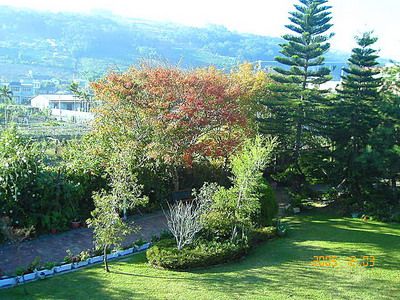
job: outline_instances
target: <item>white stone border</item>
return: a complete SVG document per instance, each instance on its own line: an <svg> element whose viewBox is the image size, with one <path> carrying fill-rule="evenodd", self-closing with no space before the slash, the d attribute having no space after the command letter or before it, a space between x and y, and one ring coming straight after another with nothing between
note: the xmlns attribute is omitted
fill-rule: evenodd
<svg viewBox="0 0 400 300"><path fill-rule="evenodd" d="M8 288L13 287L17 285L23 284L35 281L39 279L43 279L62 274L68 273L88 266L100 263L103 261L103 255L89 258L87 260L75 263L63 264L59 266L56 266L49 270L47 269L36 271L25 275L6 278L0 280L0 288ZM139 253L145 251L151 246L150 241L140 246L117 251L107 255L107 259L110 260L117 258Z"/></svg>

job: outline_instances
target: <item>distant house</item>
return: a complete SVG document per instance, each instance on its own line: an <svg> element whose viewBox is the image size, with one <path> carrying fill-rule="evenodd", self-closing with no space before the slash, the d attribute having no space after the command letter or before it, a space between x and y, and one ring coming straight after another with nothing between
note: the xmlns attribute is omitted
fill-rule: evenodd
<svg viewBox="0 0 400 300"><path fill-rule="evenodd" d="M339 88L341 85L341 81L329 81L325 83L324 83L319 86L320 89L325 90L329 90L331 92L336 92L336 88Z"/></svg>
<svg viewBox="0 0 400 300"><path fill-rule="evenodd" d="M333 93L336 93L336 89L340 87L341 85L341 81L329 81L319 85L310 84L306 85L310 88L317 88L321 90L326 90Z"/></svg>
<svg viewBox="0 0 400 300"><path fill-rule="evenodd" d="M49 109L52 115L61 120L85 121L89 121L94 118L92 112L90 114L91 102L81 99L74 95L64 94L53 94L51 95L39 95L35 97L31 100L31 106L36 107L40 109Z"/></svg>
<svg viewBox="0 0 400 300"><path fill-rule="evenodd" d="M47 94L45 95L39 95L35 97L31 100L31 106L36 107L42 109L59 109L64 110L85 112L89 112L90 108L90 104L89 102L79 98L77 96L68 94Z"/></svg>
<svg viewBox="0 0 400 300"><path fill-rule="evenodd" d="M36 95L36 92L40 86L40 83L36 82L29 83L13 81L13 82L8 83L8 86L12 93L12 97L15 103L18 104L29 104L31 99Z"/></svg>

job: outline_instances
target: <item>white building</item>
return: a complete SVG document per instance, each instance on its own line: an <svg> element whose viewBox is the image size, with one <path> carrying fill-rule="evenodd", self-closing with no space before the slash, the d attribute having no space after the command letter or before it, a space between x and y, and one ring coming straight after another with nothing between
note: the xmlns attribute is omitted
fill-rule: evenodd
<svg viewBox="0 0 400 300"><path fill-rule="evenodd" d="M93 115L90 111L91 102L86 100L81 99L74 95L63 95L53 94L51 95L39 95L35 97L31 100L31 106L36 107L43 110L48 108L51 112L51 115L55 116L58 119L62 120L85 121L89 121L93 119Z"/></svg>
<svg viewBox="0 0 400 300"><path fill-rule="evenodd" d="M42 109L59 109L72 111L89 112L90 108L90 102L85 100L81 99L74 95L66 95L50 94L48 95L39 95L31 99L31 106L36 107Z"/></svg>
<svg viewBox="0 0 400 300"><path fill-rule="evenodd" d="M341 81L329 81L325 83L324 83L319 86L320 89L325 90L329 90L331 92L336 92L336 88L339 88L341 84Z"/></svg>

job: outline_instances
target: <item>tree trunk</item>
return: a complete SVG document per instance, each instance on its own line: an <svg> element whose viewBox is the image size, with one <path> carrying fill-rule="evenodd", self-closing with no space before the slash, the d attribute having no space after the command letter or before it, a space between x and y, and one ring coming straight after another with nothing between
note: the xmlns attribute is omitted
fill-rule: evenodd
<svg viewBox="0 0 400 300"><path fill-rule="evenodd" d="M301 139L302 129L301 123L299 120L296 125L296 133L295 150L296 162L297 162L300 156Z"/></svg>
<svg viewBox="0 0 400 300"><path fill-rule="evenodd" d="M175 167L173 169L173 176L174 192L179 191L180 187L179 182L179 178L178 169L179 168Z"/></svg>
<svg viewBox="0 0 400 300"><path fill-rule="evenodd" d="M107 255L107 244L106 246L105 244L103 253L104 255L104 264L105 270L106 272L110 272L108 264Z"/></svg>

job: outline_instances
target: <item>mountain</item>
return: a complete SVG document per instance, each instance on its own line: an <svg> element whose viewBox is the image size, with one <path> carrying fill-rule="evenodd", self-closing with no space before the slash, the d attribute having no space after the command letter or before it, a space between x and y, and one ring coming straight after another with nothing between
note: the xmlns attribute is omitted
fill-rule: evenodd
<svg viewBox="0 0 400 300"><path fill-rule="evenodd" d="M122 70L133 64L137 64L143 59L156 59L188 68L211 65L228 69L242 61L262 61L263 68L273 65L273 58L279 54L279 43L283 41L279 38L232 32L221 26L212 25L204 28L189 27L171 23L122 18L106 14L95 14L87 15L67 13L54 13L15 9L0 5L0 77L7 79L16 79L28 76L37 78L54 77L62 79L70 78L75 74L101 75L110 68ZM345 62L347 58L346 54L332 52L327 55L327 61L334 61L333 65L339 65L334 74L340 74L340 62Z"/></svg>

